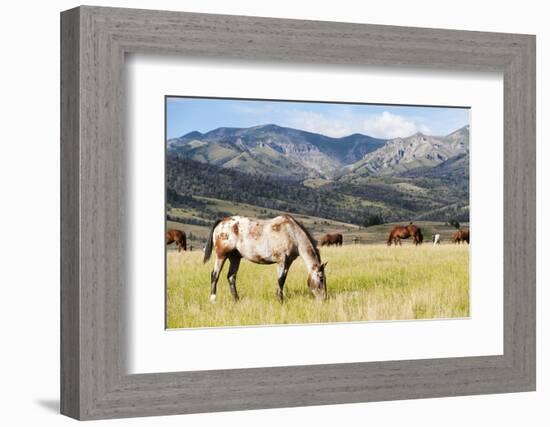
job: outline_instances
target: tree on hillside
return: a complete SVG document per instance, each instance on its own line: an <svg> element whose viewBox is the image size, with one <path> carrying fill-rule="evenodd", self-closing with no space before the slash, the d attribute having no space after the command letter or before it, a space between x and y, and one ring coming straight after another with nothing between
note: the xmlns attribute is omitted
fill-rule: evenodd
<svg viewBox="0 0 550 427"><path fill-rule="evenodd" d="M460 227L460 223L454 218L449 218L445 224L445 225L453 227L457 229L461 228Z"/></svg>
<svg viewBox="0 0 550 427"><path fill-rule="evenodd" d="M366 227L383 224L384 222L383 218L380 215L376 214L371 214L373 215L369 215L363 222L362 224L365 228Z"/></svg>

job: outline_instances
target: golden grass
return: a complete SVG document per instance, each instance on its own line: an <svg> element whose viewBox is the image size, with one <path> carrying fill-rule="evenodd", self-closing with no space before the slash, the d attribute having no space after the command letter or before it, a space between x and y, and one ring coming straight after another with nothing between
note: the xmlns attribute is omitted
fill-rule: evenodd
<svg viewBox="0 0 550 427"><path fill-rule="evenodd" d="M300 257L291 267L285 286L285 302L281 305L276 298L276 266L262 266L243 260L237 278L237 287L241 300L236 303L232 300L226 278L228 263L226 263L218 284L217 301L213 305L209 300L210 287L209 280L212 261L202 264L202 251L176 253L170 250L167 255L167 328L175 328L283 324L444 318L469 317L469 254L467 246L441 245L434 247L430 243L419 247L404 245L400 247L388 247L384 245L350 245L339 248L321 248L322 261L327 261L327 285L329 297L325 302L316 300L306 286L307 272Z"/></svg>

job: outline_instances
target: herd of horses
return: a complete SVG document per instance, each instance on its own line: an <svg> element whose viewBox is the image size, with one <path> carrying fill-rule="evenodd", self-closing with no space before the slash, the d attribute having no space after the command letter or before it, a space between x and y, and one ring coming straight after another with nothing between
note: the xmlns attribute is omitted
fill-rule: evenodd
<svg viewBox="0 0 550 427"><path fill-rule="evenodd" d="M323 299L327 298L325 267L327 263L322 262L317 242L303 225L290 215L286 214L270 219L264 220L238 216L227 217L216 221L210 230L204 251L204 264L214 255L214 265L210 277L210 301L215 303L219 276L226 261L229 260L229 268L227 276L231 294L235 300L239 300L236 284L236 277L242 258L246 259L254 263L267 265L278 264L277 295L280 302L284 301L284 285L290 267L297 258L301 257L308 271L307 286L316 297ZM389 233L387 245L401 245L401 240L411 238L416 247L422 243L424 239L421 228L411 223L405 226L396 226ZM175 243L178 251L187 251L186 233L180 230L172 229L166 232L166 245ZM319 241L320 246L343 246L343 234L325 234ZM454 233L452 239L453 243L470 243L469 229L460 229ZM439 243L440 235L435 235L434 243Z"/></svg>

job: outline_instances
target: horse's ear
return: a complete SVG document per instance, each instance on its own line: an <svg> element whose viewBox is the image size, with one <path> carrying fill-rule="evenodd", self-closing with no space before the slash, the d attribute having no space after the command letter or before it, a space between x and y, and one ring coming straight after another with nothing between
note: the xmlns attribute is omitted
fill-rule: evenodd
<svg viewBox="0 0 550 427"><path fill-rule="evenodd" d="M328 263L328 261L324 263L323 263L321 267L322 270L324 270L324 269Z"/></svg>

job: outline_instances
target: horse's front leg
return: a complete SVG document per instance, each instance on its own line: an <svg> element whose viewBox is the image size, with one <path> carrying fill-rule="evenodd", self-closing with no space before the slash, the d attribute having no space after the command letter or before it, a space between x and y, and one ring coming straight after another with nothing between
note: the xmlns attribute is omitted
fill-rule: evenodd
<svg viewBox="0 0 550 427"><path fill-rule="evenodd" d="M217 256L214 265L214 267L211 273L211 289L210 300L212 303L216 301L216 294L217 284L221 270L222 270L226 258L219 258Z"/></svg>
<svg viewBox="0 0 550 427"><path fill-rule="evenodd" d="M240 264L241 256L238 252L234 252L229 258L230 263L227 277L228 279L230 290L233 297L236 302L239 298L236 287L236 277Z"/></svg>
<svg viewBox="0 0 550 427"><path fill-rule="evenodd" d="M289 268L292 262L287 258L285 258L284 261L278 264L278 280L277 295L280 302L282 303L284 299L284 295L283 291L284 287Z"/></svg>

